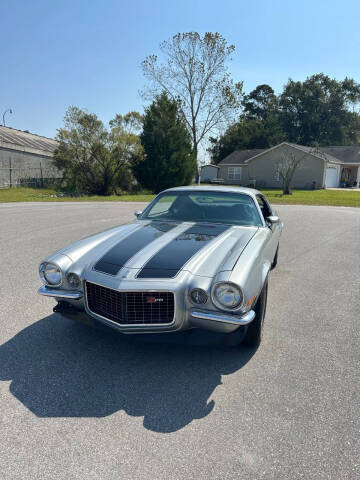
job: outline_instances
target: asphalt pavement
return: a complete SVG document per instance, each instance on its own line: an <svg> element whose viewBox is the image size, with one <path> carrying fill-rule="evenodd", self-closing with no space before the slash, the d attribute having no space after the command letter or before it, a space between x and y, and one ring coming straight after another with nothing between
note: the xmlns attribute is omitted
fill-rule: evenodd
<svg viewBox="0 0 360 480"><path fill-rule="evenodd" d="M73 241L132 219L134 210L143 206L138 203L75 203L30 203L0 204L0 479L87 479L221 480L234 479L344 480L360 478L360 347L360 209L335 207L281 206L277 209L285 224L280 248L278 268L270 274L268 305L263 343L257 351L246 348L214 348L132 342L110 332L102 332L65 320L52 313L53 301L36 295L40 284L37 269L42 258Z"/></svg>

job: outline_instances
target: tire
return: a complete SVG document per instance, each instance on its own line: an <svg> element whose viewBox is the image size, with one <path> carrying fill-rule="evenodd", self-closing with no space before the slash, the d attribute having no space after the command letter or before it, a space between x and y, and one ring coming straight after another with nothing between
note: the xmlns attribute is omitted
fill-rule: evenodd
<svg viewBox="0 0 360 480"><path fill-rule="evenodd" d="M278 257L279 245L278 245L273 261L271 266L271 270L273 270L277 265Z"/></svg>
<svg viewBox="0 0 360 480"><path fill-rule="evenodd" d="M267 300L268 286L268 281L266 278L263 288L254 308L256 315L255 319L248 325L246 334L244 339L243 344L253 347L258 347L261 342L263 325L265 317L266 311Z"/></svg>

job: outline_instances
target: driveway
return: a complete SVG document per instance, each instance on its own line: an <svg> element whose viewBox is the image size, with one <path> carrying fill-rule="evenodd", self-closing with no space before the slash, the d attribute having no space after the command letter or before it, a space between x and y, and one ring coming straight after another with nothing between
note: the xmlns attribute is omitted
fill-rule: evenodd
<svg viewBox="0 0 360 480"><path fill-rule="evenodd" d="M277 268L270 276L268 306L263 344L256 352L246 348L206 348L136 342L67 321L52 313L53 301L36 295L39 284L37 265L43 257L72 241L132 219L132 212L143 204L115 203L0 204L0 480L19 479L153 479L160 480L193 479L340 480L360 478L359 408L360 400L359 348L360 276L360 209L350 208L298 206L279 206L278 211L285 223Z"/></svg>

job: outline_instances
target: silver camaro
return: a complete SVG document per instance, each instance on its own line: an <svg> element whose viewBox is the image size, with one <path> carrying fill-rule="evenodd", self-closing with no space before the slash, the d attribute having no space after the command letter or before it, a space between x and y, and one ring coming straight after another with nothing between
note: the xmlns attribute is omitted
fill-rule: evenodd
<svg viewBox="0 0 360 480"><path fill-rule="evenodd" d="M40 265L40 276L44 285L38 290L41 295L53 297L57 302L54 310L65 317L98 325L106 325L126 334L150 334L151 338L169 338L173 335L196 341L204 335L218 336L229 345L243 342L253 346L259 345L266 308L268 277L270 271L277 263L279 240L283 224L260 191L246 188L201 186L172 188L161 192L144 210L135 212L137 219L134 223L119 226L71 244L45 259Z"/></svg>

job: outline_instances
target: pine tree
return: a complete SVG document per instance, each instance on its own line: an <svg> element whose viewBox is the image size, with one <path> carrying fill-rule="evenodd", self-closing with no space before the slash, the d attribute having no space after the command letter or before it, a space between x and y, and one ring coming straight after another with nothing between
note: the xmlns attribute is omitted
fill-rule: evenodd
<svg viewBox="0 0 360 480"><path fill-rule="evenodd" d="M156 192L175 186L188 185L194 176L196 168L196 162L194 153L192 149L191 139L184 123L180 115L177 102L170 99L166 93L161 93L146 110L144 118L143 131L140 137L146 158L135 166L134 172L136 177L142 186Z"/></svg>

